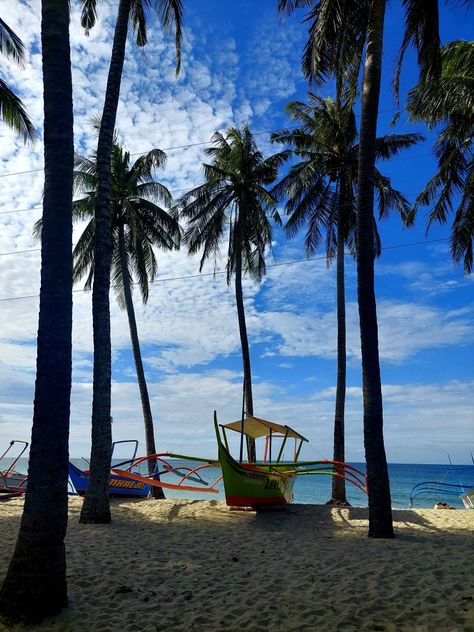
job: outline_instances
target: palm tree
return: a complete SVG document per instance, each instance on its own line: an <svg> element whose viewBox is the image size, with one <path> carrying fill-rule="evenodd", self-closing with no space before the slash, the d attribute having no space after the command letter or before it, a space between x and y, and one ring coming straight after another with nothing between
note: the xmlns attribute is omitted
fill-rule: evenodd
<svg viewBox="0 0 474 632"><path fill-rule="evenodd" d="M344 248L345 244L352 253L356 253L356 218L357 164L359 148L357 141L357 128L350 98L343 100L324 99L310 93L308 103L294 102L287 105L287 113L300 126L272 135L272 140L288 145L299 160L273 190L278 197L287 197L286 209L289 218L284 231L292 238L302 226L307 226L305 241L305 246L308 257L314 255L319 247L325 231L328 261L336 257L337 275L337 378L334 429L334 460L345 462L344 424L346 381L346 326L345 309ZM390 210L397 210L405 222L409 209L409 203L400 192L392 188L390 180L375 168L375 184L378 200L380 218L386 218ZM423 139L419 134L393 135L377 138L377 158L381 160L388 159ZM343 478L332 477L332 497L328 504L347 504L345 482ZM374 221L374 251L378 257L380 253L380 240Z"/></svg>
<svg viewBox="0 0 474 632"><path fill-rule="evenodd" d="M43 199L43 232L39 322L37 344L37 366L32 434L27 487L24 510L17 542L0 594L0 613L11 620L34 621L57 613L67 602L65 536L67 519L68 446L71 376L72 281L72 222L71 218L73 175L73 120L69 33L69 0L43 0L41 33L43 65L45 181Z"/></svg>
<svg viewBox="0 0 474 632"><path fill-rule="evenodd" d="M0 118L16 132L17 132L24 142L36 140L36 135L34 126L24 108L22 101L14 93L6 82L0 78ZM10 27L0 18L0 53L20 66L23 66L25 57L25 51L23 43Z"/></svg>
<svg viewBox="0 0 474 632"><path fill-rule="evenodd" d="M278 0L279 11L290 12L299 7L309 7L309 37L303 60L303 69L310 80L319 84L330 76L353 75L362 59L362 50L365 45L358 169L357 220L357 270L363 382L364 424L364 435L369 493L369 537L394 537L388 472L383 435L383 416L376 307L374 284L374 259L373 218L377 123L383 48L383 34L386 0ZM438 0L404 0L405 12L405 27L395 79L395 88L398 93L398 79L404 55L410 45L417 50L419 64L428 79L437 78L440 70Z"/></svg>
<svg viewBox="0 0 474 632"><path fill-rule="evenodd" d="M451 236L451 252L455 262L464 261L464 270L467 275L473 270L474 211L474 42L455 41L443 47L441 54L442 71L439 81L422 79L417 87L410 92L408 100L408 109L413 119L419 121L426 121L430 127L440 124L444 125L438 134L435 146L435 154L438 159L438 169L416 201L410 218L412 222L420 206L434 204L429 214L428 230L433 222L446 223L454 205L454 195L460 193L461 197L454 214Z"/></svg>
<svg viewBox="0 0 474 632"><path fill-rule="evenodd" d="M230 128L225 135L216 132L213 137L214 147L207 149L206 153L212 160L210 164L204 164L205 183L184 195L178 202L175 208L188 222L183 241L188 244L190 255L203 249L200 265L200 272L207 258L219 255L222 239L227 238L227 283L235 276L235 292L243 362L245 410L248 415L253 415L252 375L242 288L242 275L247 274L258 283L265 274L265 249L271 246L272 231L268 214L278 223L279 217L275 209L276 199L264 188L274 182L278 174L278 168L288 155L286 151L264 159L247 125L242 129ZM255 443L251 439L248 443L249 461L255 461Z"/></svg>
<svg viewBox="0 0 474 632"><path fill-rule="evenodd" d="M114 133L129 22L132 26L138 46L144 46L147 41L146 16L149 4L147 0L120 0L119 4L105 98L97 149L97 190L95 204L94 272L92 304L93 317L94 357L92 417L91 475L80 518L81 523L107 523L111 520L108 490L108 480L111 458L111 358L109 293L112 258L111 203L111 165ZM179 72L182 10L181 0L155 0L154 7L165 30L175 28L178 65ZM97 0L82 0L82 24L87 31L95 25Z"/></svg>
<svg viewBox="0 0 474 632"><path fill-rule="evenodd" d="M119 305L127 311L128 321L144 419L147 455L156 454L152 414L141 354L132 295L135 277L144 305L148 300L150 284L154 281L157 271L157 262L152 246L168 249L179 248L180 234L179 223L155 202L162 202L169 207L172 199L168 189L152 179L152 170L165 166L166 154L157 148L141 156L131 165L130 154L114 143L112 155L112 197L111 201L112 243L112 282ZM87 196L73 203L73 216L78 219L90 218L74 249L74 259L73 278L77 281L87 273L86 288L91 289L94 275L94 238L95 228L94 211L97 192L98 169L95 154L90 160L77 155L75 163L75 182L77 191L87 192ZM154 487L154 498L165 498L162 489ZM148 465L150 476L154 472L156 460L150 459Z"/></svg>

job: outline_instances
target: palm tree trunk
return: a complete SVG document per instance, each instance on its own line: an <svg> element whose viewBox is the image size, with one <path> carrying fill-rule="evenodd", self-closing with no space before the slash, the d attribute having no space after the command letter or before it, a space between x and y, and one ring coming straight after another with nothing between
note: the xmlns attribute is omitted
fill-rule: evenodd
<svg viewBox="0 0 474 632"><path fill-rule="evenodd" d="M98 176L97 195L95 207L95 240L94 273L92 304L93 318L94 355L92 421L92 442L90 468L90 479L80 518L81 523L107 523L111 520L108 490L108 478L110 473L112 437L111 424L111 353L109 293L112 252L111 217L111 158L114 132L124 60L131 0L120 0L114 37L112 53L97 149L97 166Z"/></svg>
<svg viewBox="0 0 474 632"><path fill-rule="evenodd" d="M44 144L45 176L41 257L42 262L37 353L37 366L32 434L25 505L17 542L0 594L0 613L11 620L36 621L59 612L67 603L66 560L64 541L67 524L68 441L69 427L71 375L72 283L72 188L73 166L73 120L69 33L69 0L43 0L41 28L44 96Z"/></svg>
<svg viewBox="0 0 474 632"><path fill-rule="evenodd" d="M334 429L334 443L333 460L345 462L345 407L346 385L346 320L345 297L345 258L344 251L345 243L344 234L345 220L349 203L348 188L345 176L341 176L340 193L337 226L337 322L338 333L337 338L337 378ZM332 481L332 497L327 504L347 505L345 479L333 476Z"/></svg>
<svg viewBox="0 0 474 632"><path fill-rule="evenodd" d="M140 394L145 427L146 445L147 455L151 455L156 454L154 431L152 414L141 354L133 301L125 247L124 228L123 223L119 228L119 251L124 293L133 352ZM152 494L153 498L161 499L165 498L163 489L158 487L152 487ZM156 464L156 459L150 459L148 462L148 471L150 476L153 475ZM159 476L155 476L155 480L159 480Z"/></svg>
<svg viewBox="0 0 474 632"><path fill-rule="evenodd" d="M237 309L242 355L244 378L244 388L245 410L248 416L253 416L252 378L251 373L250 353L249 348L242 289L242 255L241 248L237 246L236 255L235 282L235 290ZM247 436L248 459L251 463L256 461L255 441Z"/></svg>
<svg viewBox="0 0 474 632"><path fill-rule="evenodd" d="M373 220L375 148L382 59L385 0L373 0L369 25L363 83L358 176L357 225L357 270L363 380L364 436L369 493L369 536L373 537L388 538L393 537L393 528L389 480L383 437L383 414L379 357L376 305L374 286L374 255Z"/></svg>

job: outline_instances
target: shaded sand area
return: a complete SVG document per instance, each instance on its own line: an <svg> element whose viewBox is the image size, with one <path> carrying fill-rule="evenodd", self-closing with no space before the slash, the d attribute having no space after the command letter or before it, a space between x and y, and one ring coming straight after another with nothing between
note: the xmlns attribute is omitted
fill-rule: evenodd
<svg viewBox="0 0 474 632"><path fill-rule="evenodd" d="M358 508L341 509L310 505L292 505L281 511L259 513L230 511L223 503L214 501L113 501L113 524L88 526L77 524L82 500L72 497L67 542L70 607L60 615L28 630L75 632L279 632L315 631L444 632L474 632L474 511L424 510L394 512L397 539L388 541L367 538L367 510ZM2 578L14 547L23 502L16 499L0 504L0 574ZM26 629L18 625L11 632Z"/></svg>

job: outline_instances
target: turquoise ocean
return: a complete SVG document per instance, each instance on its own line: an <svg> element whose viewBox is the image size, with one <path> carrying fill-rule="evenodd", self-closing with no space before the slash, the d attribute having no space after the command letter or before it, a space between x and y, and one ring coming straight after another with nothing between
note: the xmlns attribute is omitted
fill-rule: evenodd
<svg viewBox="0 0 474 632"><path fill-rule="evenodd" d="M426 481L434 481L447 483L462 484L468 489L474 489L474 465L452 465L446 464L389 464L392 507L398 509L404 509L409 508L409 502L410 492L416 484ZM324 504L330 497L332 477L328 476L298 476L294 490L294 503ZM463 509L462 503L456 495L445 495L438 492L416 496L414 503L414 508L432 508L435 503L442 501ZM188 499L223 499L223 495L165 490L167 498ZM350 484L347 484L347 497L352 506L367 506L367 497ZM210 468L202 473L205 479L210 482L214 481L219 475L219 470L215 468ZM27 472L27 459L20 459L16 466L17 471ZM83 469L88 467L84 459L72 459L73 463ZM350 463L357 468L365 472L365 465L360 463ZM175 483L180 481L175 477L167 475L166 481ZM178 467L186 462L173 461L173 466ZM6 462L0 462L0 470L10 464ZM216 485L222 489L222 484ZM187 467L191 464L186 461Z"/></svg>

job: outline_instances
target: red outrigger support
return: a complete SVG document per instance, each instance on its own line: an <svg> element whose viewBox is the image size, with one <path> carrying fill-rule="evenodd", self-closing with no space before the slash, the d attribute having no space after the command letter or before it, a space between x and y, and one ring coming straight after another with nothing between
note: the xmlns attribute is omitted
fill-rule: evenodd
<svg viewBox="0 0 474 632"><path fill-rule="evenodd" d="M202 478L198 472L206 468L219 466L218 461L210 461L201 458L189 457L168 452L150 455L131 460L130 465L124 470L114 467L110 470L116 475L157 487L168 489L173 489L179 491L189 491L218 494L219 490L214 487L223 478L220 476L210 484ZM155 473L151 475L145 475L132 472L131 469L141 463L150 460L154 460L164 465L164 471ZM175 458L185 458L195 461L204 461L205 463L194 468L190 468L186 466L180 466L176 469L161 457L165 456ZM184 475L181 475L181 479L179 483L175 484L163 482L154 478L155 474L172 473L179 476L179 470L184 470L188 472ZM189 485L183 484L189 480L193 480L201 484L202 486ZM120 465L124 465L129 462L125 462Z"/></svg>

